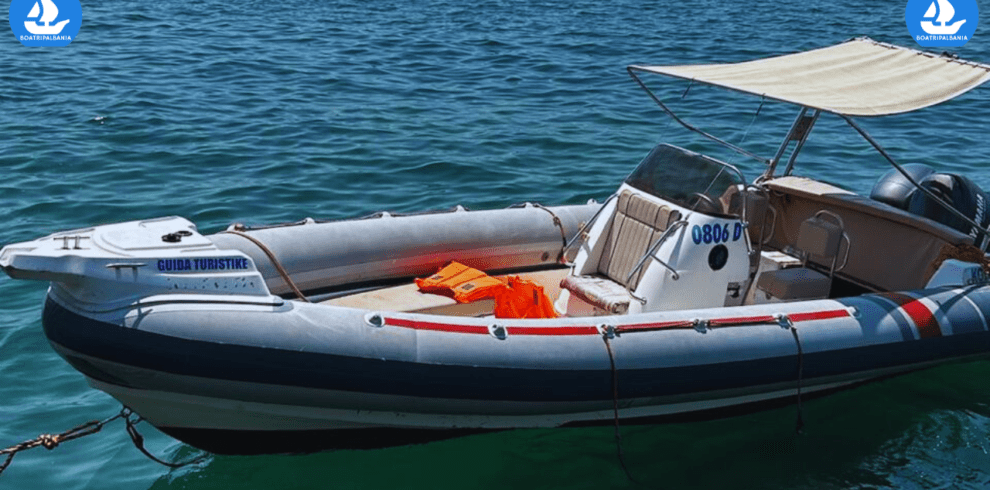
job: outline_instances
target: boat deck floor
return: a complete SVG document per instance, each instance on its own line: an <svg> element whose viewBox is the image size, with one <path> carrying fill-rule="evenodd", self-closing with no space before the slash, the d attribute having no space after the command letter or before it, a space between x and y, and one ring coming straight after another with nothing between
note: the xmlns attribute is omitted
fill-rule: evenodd
<svg viewBox="0 0 990 490"><path fill-rule="evenodd" d="M395 311L426 314L481 317L494 314L494 299L487 299L466 303L459 303L451 298L435 294L421 293L415 283L410 283L391 287L358 293L321 302L322 304L361 309ZM494 276L504 280L511 276L518 276L523 279L532 281L542 286L552 301L556 300L560 293L560 282L569 273L569 268Z"/></svg>

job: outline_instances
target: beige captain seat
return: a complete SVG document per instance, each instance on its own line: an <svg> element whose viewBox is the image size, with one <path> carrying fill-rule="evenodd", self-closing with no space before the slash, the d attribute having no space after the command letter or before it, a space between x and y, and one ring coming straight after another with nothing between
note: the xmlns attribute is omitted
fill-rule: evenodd
<svg viewBox="0 0 990 490"><path fill-rule="evenodd" d="M757 282L757 288L772 297L783 301L801 299L820 299L828 297L843 237L843 227L841 218L827 211L821 211L814 216L804 221L800 227L796 247L802 255L803 266L772 271L762 273ZM828 265L828 276L807 267L809 261ZM837 224L821 218L827 215L837 220ZM846 258L849 251L847 242Z"/></svg>
<svg viewBox="0 0 990 490"><path fill-rule="evenodd" d="M561 287L585 302L610 314L623 314L627 312L632 298L629 291L634 290L642 277L648 263L644 264L631 278L633 270L655 242L660 238L670 225L680 219L680 212L628 191L624 191L618 198L615 214L609 227L603 231L604 246L594 275L568 276L561 282Z"/></svg>

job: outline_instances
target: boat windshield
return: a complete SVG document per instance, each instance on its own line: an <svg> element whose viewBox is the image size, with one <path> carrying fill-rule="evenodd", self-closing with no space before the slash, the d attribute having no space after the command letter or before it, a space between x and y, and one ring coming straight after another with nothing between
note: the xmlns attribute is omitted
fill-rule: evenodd
<svg viewBox="0 0 990 490"><path fill-rule="evenodd" d="M649 154L627 178L625 183L635 188L678 205L707 214L728 217L740 217L741 209L739 191L745 188L745 179L735 167L700 154L667 144L661 144L653 149Z"/></svg>

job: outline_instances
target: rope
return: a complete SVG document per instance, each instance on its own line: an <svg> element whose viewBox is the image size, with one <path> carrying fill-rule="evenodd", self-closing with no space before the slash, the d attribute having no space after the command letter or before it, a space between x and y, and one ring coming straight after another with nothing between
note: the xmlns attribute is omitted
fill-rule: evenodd
<svg viewBox="0 0 990 490"><path fill-rule="evenodd" d="M798 358L797 369L797 404L796 433L801 434L803 430L804 426L802 406L802 393L803 371L803 351L796 327L791 324L790 330L795 340L797 347Z"/></svg>
<svg viewBox="0 0 990 490"><path fill-rule="evenodd" d="M19 452L37 447L42 447L51 450L59 446L61 443L96 433L100 431L106 424L124 416L122 412L101 421L96 420L87 422L59 434L43 434L34 439L29 440L13 446L0 450L0 455L6 455L5 461L0 466L0 475L10 465L15 455Z"/></svg>
<svg viewBox="0 0 990 490"><path fill-rule="evenodd" d="M656 96L634 72L636 67L631 66L627 68L627 72L662 110L673 119L688 130L698 133L702 136L736 152L747 156L763 163L770 164L769 160L746 150L738 146L721 139L702 130L688 123L679 117Z"/></svg>
<svg viewBox="0 0 990 490"><path fill-rule="evenodd" d="M925 277L930 279L942 264L945 260L952 259L979 264L985 273L990 274L990 261L983 250L973 245L963 244L956 246L947 243L940 251L939 255L934 259L926 270Z"/></svg>
<svg viewBox="0 0 990 490"><path fill-rule="evenodd" d="M43 434L35 438L1 450L0 455L7 455L4 461L0 466L0 476L11 463L15 455L22 451L38 447L43 447L49 450L56 448L62 443L100 432L105 425L117 419L123 419L126 424L126 430L136 448L153 461L171 468L177 468L201 462L207 458L208 454L204 454L184 462L172 463L164 461L151 454L143 445L143 437L134 426L144 420L127 407L123 407L119 413L101 421L90 421L58 434Z"/></svg>
<svg viewBox="0 0 990 490"><path fill-rule="evenodd" d="M137 449L147 457L155 462L173 469L199 463L205 460L209 454L202 454L198 456L182 462L170 462L164 461L151 454L144 446L144 437L137 431L136 424L140 423L143 419L129 409L125 407L121 413L128 412L123 417L126 425L125 429Z"/></svg>
<svg viewBox="0 0 990 490"><path fill-rule="evenodd" d="M750 132L764 105L766 99L764 94L761 98L760 104L757 109L751 121L745 130L740 140L737 144L741 146L746 140ZM734 153L728 160L728 164L733 164L736 156ZM714 178L713 181L714 184Z"/></svg>
<svg viewBox="0 0 990 490"><path fill-rule="evenodd" d="M552 216L553 223L557 226L560 231L562 242L562 248L560 253L558 256L558 261L563 257L566 248L568 244L568 240L566 234L562 221L554 211L539 203L533 203L533 206L538 209L544 210Z"/></svg>
<svg viewBox="0 0 990 490"><path fill-rule="evenodd" d="M615 327L616 334L635 332L650 332L673 329L694 329L696 325L693 321L687 320L679 321L664 322L652 324L636 325L628 325Z"/></svg>
<svg viewBox="0 0 990 490"><path fill-rule="evenodd" d="M227 233L236 235L244 238L250 241L260 248L267 256L273 265L286 283L292 290L297 297L303 301L310 302L294 283L288 273L283 267L274 254L263 242L243 232L235 230L226 230L220 233Z"/></svg>
<svg viewBox="0 0 990 490"><path fill-rule="evenodd" d="M613 403L614 435L616 446L617 457L621 467L627 477L631 482L640 484L632 475L625 462L621 438L618 403L619 398L618 393L618 377L613 352L611 348L609 336L611 332L605 331L602 336L609 358L611 372Z"/></svg>
<svg viewBox="0 0 990 490"><path fill-rule="evenodd" d="M618 431L617 382L614 362L608 336L610 332L614 334L646 332L675 329L698 329L751 326L765 324L779 324L783 321L787 322L787 328L791 331L797 347L797 409L796 432L801 435L804 427L802 403L803 373L803 348L796 328L788 319L770 315L760 315L760 316L719 319L714 320L674 321L649 324L610 327L610 331L602 334L612 364L614 397L615 401L615 416L617 444L620 444ZM622 459L620 446L619 453L621 463Z"/></svg>
<svg viewBox="0 0 990 490"><path fill-rule="evenodd" d="M694 83L694 82L693 78L689 83L687 87L681 97L681 99L685 99L687 96Z"/></svg>
<svg viewBox="0 0 990 490"><path fill-rule="evenodd" d="M917 189L921 191L946 210L958 217L973 227L972 230L979 233L973 237L978 239L987 233L983 226L964 214L960 211L938 196L934 192L927 188L922 186L897 162L893 158L888 152L850 117L840 114L840 116L870 144L903 176Z"/></svg>
<svg viewBox="0 0 990 490"><path fill-rule="evenodd" d="M586 242L587 232L593 225L600 216L610 201L618 197L618 193L612 193L601 205L592 218L579 227L579 229L571 239L567 241L562 251L561 262L567 265L574 265L566 263L566 256L570 250L578 240L584 238Z"/></svg>

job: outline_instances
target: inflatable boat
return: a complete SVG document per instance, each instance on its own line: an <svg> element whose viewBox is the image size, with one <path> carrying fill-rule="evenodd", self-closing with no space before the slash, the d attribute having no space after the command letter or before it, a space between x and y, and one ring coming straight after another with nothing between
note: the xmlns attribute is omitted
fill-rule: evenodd
<svg viewBox="0 0 990 490"><path fill-rule="evenodd" d="M764 174L749 182L736 167L713 157L668 144L656 146L603 203L549 207L529 204L501 210L440 212L406 216L385 213L362 219L326 222L311 220L252 229L237 225L208 236L182 217L168 217L60 232L1 249L0 265L11 278L50 281L42 314L44 330L53 348L96 388L112 395L164 432L194 446L220 453L284 452L397 445L492 430L644 422L717 415L778 404L944 363L984 358L990 352L987 195L970 180L922 165L899 165L854 119L913 111L951 99L990 80L990 66L860 39L811 51L733 64L628 67L629 73L675 120L708 140L766 163ZM672 113L639 78L647 72L717 86L797 106L798 115L774 156L764 158L705 133ZM895 166L866 197L793 173L798 154L822 113L845 120ZM430 276L453 262L481 272L485 277L533 284L552 306L549 318L517 318L499 314L499 296L466 301L422 291L413 280Z"/></svg>

